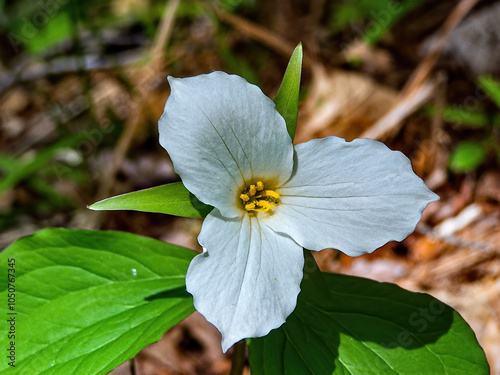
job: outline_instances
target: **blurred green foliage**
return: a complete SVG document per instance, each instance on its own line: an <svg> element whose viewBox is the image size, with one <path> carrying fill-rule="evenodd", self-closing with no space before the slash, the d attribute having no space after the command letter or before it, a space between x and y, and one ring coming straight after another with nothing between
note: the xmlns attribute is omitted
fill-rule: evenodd
<svg viewBox="0 0 500 375"><path fill-rule="evenodd" d="M254 8L256 5L256 0L220 0L219 3L220 6L225 9L232 12L244 9L245 8Z"/></svg>
<svg viewBox="0 0 500 375"><path fill-rule="evenodd" d="M225 66L227 67L227 71L241 76L249 82L260 87L258 75L256 69L252 66L248 60L240 56L232 51L228 43L226 34L219 31L217 37L217 49L219 57ZM262 63L266 60L261 60Z"/></svg>
<svg viewBox="0 0 500 375"><path fill-rule="evenodd" d="M63 137L60 141L41 150L36 151L25 157L18 157L2 154L0 156L0 196L16 186L23 184L36 196L27 206L16 206L12 211L0 213L0 230L3 230L15 224L15 217L28 212L35 213L48 213L63 209L73 208L74 204L71 199L58 191L54 186L54 181L73 180L82 185L87 177L81 168L72 168L66 163L55 160L63 153L74 148L85 138L81 135Z"/></svg>
<svg viewBox="0 0 500 375"><path fill-rule="evenodd" d="M498 140L497 130L500 126L500 83L490 76L480 76L478 79L478 86L488 97L497 106L497 110L491 114L484 110L469 110L459 107L446 107L443 112L442 116L445 121L456 124L460 128L477 130L474 139L469 139L458 143L452 151L449 158L449 166L450 170L456 173L464 173L476 170L488 159L489 155L496 154L497 163L500 163L500 146ZM427 113L434 115L436 109L430 109Z"/></svg>
<svg viewBox="0 0 500 375"><path fill-rule="evenodd" d="M461 128L466 129L481 129L488 128L492 125L499 127L500 125L500 112L491 114L482 110L471 110L455 106L446 106L443 110L441 116L445 122L455 124ZM429 117L434 117L437 113L435 106L426 106L424 110L425 115Z"/></svg>
<svg viewBox="0 0 500 375"><path fill-rule="evenodd" d="M422 4L425 0L398 1L388 0L353 0L340 2L335 8L330 18L330 26L334 32L339 32L350 28L357 33L366 44L375 45L393 26L405 16Z"/></svg>
<svg viewBox="0 0 500 375"><path fill-rule="evenodd" d="M205 9L200 2L196 1L181 1L178 8L177 12L177 16L179 17L188 18L198 17L204 14L206 11Z"/></svg>
<svg viewBox="0 0 500 375"><path fill-rule="evenodd" d="M475 170L485 161L486 157L486 152L483 146L479 143L471 141L465 141L458 144L453 151L450 156L449 162L449 166L452 171L458 173L462 173L471 171Z"/></svg>
<svg viewBox="0 0 500 375"><path fill-rule="evenodd" d="M25 38L25 47L30 53L37 54L42 54L56 45L71 39L71 38L74 33L74 26L75 26L67 12L60 12L49 19L48 23L37 31L32 38ZM13 26L13 31L18 35L22 35L22 28L27 26L27 24L23 22L16 22Z"/></svg>
<svg viewBox="0 0 500 375"><path fill-rule="evenodd" d="M479 86L490 98L497 106L500 110L500 83L491 76L483 75L478 78L478 82Z"/></svg>

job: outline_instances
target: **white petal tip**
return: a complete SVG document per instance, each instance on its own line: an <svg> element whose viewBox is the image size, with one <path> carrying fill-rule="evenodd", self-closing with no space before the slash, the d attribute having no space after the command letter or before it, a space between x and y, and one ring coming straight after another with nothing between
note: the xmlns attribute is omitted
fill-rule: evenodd
<svg viewBox="0 0 500 375"><path fill-rule="evenodd" d="M232 340L227 340L223 339L221 345L223 353L225 353L238 341Z"/></svg>

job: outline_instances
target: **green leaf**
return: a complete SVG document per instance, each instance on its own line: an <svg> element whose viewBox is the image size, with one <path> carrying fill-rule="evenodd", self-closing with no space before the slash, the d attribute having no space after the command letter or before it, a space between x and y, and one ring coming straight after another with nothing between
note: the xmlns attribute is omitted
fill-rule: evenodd
<svg viewBox="0 0 500 375"><path fill-rule="evenodd" d="M64 149L75 145L83 139L83 135L76 135L64 139L49 147L36 153L33 157L26 161L14 158L7 155L0 155L0 170L5 170L6 174L0 181L0 193L14 186L24 179L31 178L32 174L49 167L54 157Z"/></svg>
<svg viewBox="0 0 500 375"><path fill-rule="evenodd" d="M370 21L364 28L363 41L371 46L377 44L380 39L404 17L420 6L425 1L421 0L402 2L389 0L387 1L379 2L380 4L384 3L382 8L376 10L370 11Z"/></svg>
<svg viewBox="0 0 500 375"><path fill-rule="evenodd" d="M160 339L163 333L193 312L192 300L185 290L185 275L190 261L196 254L190 250L151 239L121 232L104 232L58 229L47 229L19 240L0 254L0 273L6 277L0 278L0 299L5 302L0 305L0 315L6 319L13 317L15 321L15 338L8 338L7 334L0 336L0 346L5 349L10 347L10 341L15 341L15 374L106 374L120 364L136 355L142 348ZM4 357L0 364L0 374L13 374ZM13 263L15 281L7 281L8 263ZM9 311L7 291L15 294L15 304Z"/></svg>
<svg viewBox="0 0 500 375"><path fill-rule="evenodd" d="M239 56L231 47L226 33L222 33L218 35L216 40L217 44L217 50L218 56L222 61L223 65L232 73L239 75L244 78L250 83L259 86L259 78L257 73L255 69L249 64L248 60L244 58ZM247 52L251 53L250 51Z"/></svg>
<svg viewBox="0 0 500 375"><path fill-rule="evenodd" d="M16 50L22 46L33 54L38 55L42 54L60 43L70 39L74 32L75 26L71 19L70 15L56 2L52 4L37 5L26 2L22 9L20 14L15 18L11 14L11 23L10 27L12 31L10 35Z"/></svg>
<svg viewBox="0 0 500 375"><path fill-rule="evenodd" d="M479 77L478 82L481 89L485 91L487 95L489 95L492 101L496 104L499 109L500 107L500 83L498 82L490 76L489 76L484 75Z"/></svg>
<svg viewBox="0 0 500 375"><path fill-rule="evenodd" d="M56 45L70 39L74 32L75 26L67 12L59 11L59 12L48 18L48 24L40 29L34 38L28 40L27 49L34 54L42 54Z"/></svg>
<svg viewBox="0 0 500 375"><path fill-rule="evenodd" d="M476 169L485 161L486 157L486 152L481 144L474 142L469 141L465 141L458 144L458 145L450 155L449 164L450 168L453 172L460 173L471 171Z"/></svg>
<svg viewBox="0 0 500 375"><path fill-rule="evenodd" d="M178 182L133 192L105 199L93 204L87 208L98 211L103 210L131 210L167 214L185 217L198 218L205 218L212 209L212 207L204 204L188 191L181 182Z"/></svg>
<svg viewBox="0 0 500 375"><path fill-rule="evenodd" d="M496 114L492 115L484 111L469 110L454 106L448 106L443 109L441 116L444 121L458 125L462 128L478 129L491 127L492 124L498 127L500 126L500 115ZM437 112L435 106L426 106L423 113L432 118L436 116Z"/></svg>
<svg viewBox="0 0 500 375"><path fill-rule="evenodd" d="M457 312L436 299L426 294L409 292L395 285L351 276L320 273L311 254L307 254L304 279L302 283L297 308L282 327L273 331L266 337L250 340L250 361L252 374L316 374L425 374L484 375L489 374L489 369L483 352L470 328Z"/></svg>
<svg viewBox="0 0 500 375"><path fill-rule="evenodd" d="M275 102L277 111L282 115L286 123L288 132L293 141L296 128L298 113L298 104L303 52L301 43L299 43L292 54L280 87L274 101Z"/></svg>

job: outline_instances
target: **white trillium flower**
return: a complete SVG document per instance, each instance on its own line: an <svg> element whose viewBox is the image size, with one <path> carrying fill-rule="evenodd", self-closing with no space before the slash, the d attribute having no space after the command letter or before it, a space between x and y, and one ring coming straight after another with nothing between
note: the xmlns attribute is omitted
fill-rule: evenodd
<svg viewBox="0 0 500 375"><path fill-rule="evenodd" d="M304 261L302 248L313 250L335 248L352 257L371 252L391 240L401 241L413 231L428 203L438 199L414 173L409 159L400 152L391 150L382 143L367 139L358 139L351 142L335 137L314 140L294 146L287 132L285 121L276 110L273 101L264 95L260 89L238 76L218 72L181 79L169 77L171 93L159 122L160 142L170 155L175 168L187 189L201 201L214 208L204 221L198 240L204 251L192 260L186 276L187 291L193 295L195 308L223 334L222 347L225 351L242 338L261 337L282 325L295 308L302 278Z"/></svg>

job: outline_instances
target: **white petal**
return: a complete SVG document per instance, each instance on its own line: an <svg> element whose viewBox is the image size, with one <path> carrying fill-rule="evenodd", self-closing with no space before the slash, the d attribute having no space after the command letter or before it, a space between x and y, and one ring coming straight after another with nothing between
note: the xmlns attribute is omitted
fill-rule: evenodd
<svg viewBox="0 0 500 375"><path fill-rule="evenodd" d="M222 346L224 352L236 342L244 338L265 336L269 331L282 325L295 308L301 280L304 259L302 248L288 237L277 234L261 223L257 219L246 214L241 218L225 219L214 209L205 220L198 240L204 248L204 253L194 258L189 267L186 279L187 291L193 295L195 308L210 322L216 326L223 335Z"/></svg>
<svg viewBox="0 0 500 375"><path fill-rule="evenodd" d="M409 159L400 152L391 150L382 143L367 139L358 139L349 143L338 137L329 137L324 139L317 139L296 146L295 165L291 179L280 189L282 202L275 210L275 214L267 218L266 224L276 231L287 234L304 247L311 250L319 250L329 247L338 249L351 256L357 256L374 250L391 240L401 241L413 231L423 211L429 202L439 199L437 195L430 191L419 177L414 174Z"/></svg>
<svg viewBox="0 0 500 375"><path fill-rule="evenodd" d="M227 217L241 216L243 212L237 208L238 196L245 186L257 179L269 180L277 184L283 184L291 175L293 162L293 147L284 120L276 110L273 101L264 95L258 87L250 84L240 77L220 72L211 73L182 79L168 77L172 90L163 114L159 121L160 143L168 152L173 162L175 170L180 176L186 187L200 200L219 209L222 214Z"/></svg>

